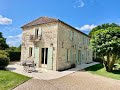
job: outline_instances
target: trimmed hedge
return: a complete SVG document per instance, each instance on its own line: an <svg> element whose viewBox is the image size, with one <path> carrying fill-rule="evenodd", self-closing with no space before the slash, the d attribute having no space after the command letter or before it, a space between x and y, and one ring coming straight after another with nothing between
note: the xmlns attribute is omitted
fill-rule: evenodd
<svg viewBox="0 0 120 90"><path fill-rule="evenodd" d="M98 57L94 59L93 60L93 61L103 63L103 62L102 58Z"/></svg>
<svg viewBox="0 0 120 90"><path fill-rule="evenodd" d="M21 56L21 52L7 52L9 53L10 61L19 61Z"/></svg>
<svg viewBox="0 0 120 90"><path fill-rule="evenodd" d="M9 63L9 57L6 56L8 55L0 54L0 69L5 69Z"/></svg>

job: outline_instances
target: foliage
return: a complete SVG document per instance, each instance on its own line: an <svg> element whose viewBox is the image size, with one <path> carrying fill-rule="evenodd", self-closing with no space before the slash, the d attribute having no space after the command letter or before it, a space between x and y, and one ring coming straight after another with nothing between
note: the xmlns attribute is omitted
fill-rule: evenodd
<svg viewBox="0 0 120 90"><path fill-rule="evenodd" d="M5 69L9 63L9 59L6 55L0 54L0 69Z"/></svg>
<svg viewBox="0 0 120 90"><path fill-rule="evenodd" d="M6 48L10 48L9 47L6 43L6 38L3 37L1 31L0 33L0 50L5 50Z"/></svg>
<svg viewBox="0 0 120 90"><path fill-rule="evenodd" d="M107 72L102 64L97 64L92 66L91 66L85 69L87 71L91 72L91 73L103 76L110 78L111 78L115 79L120 80L120 71L118 70L114 70L111 72Z"/></svg>
<svg viewBox="0 0 120 90"><path fill-rule="evenodd" d="M20 60L21 52L7 52L9 53L10 61L13 61Z"/></svg>
<svg viewBox="0 0 120 90"><path fill-rule="evenodd" d="M10 61L13 61L20 60L21 52L21 45L18 47L13 47L13 46L8 48L6 51L9 53Z"/></svg>
<svg viewBox="0 0 120 90"><path fill-rule="evenodd" d="M95 34L93 33L100 30L106 30L106 29L111 27L112 28L116 27L120 28L120 26L114 23L109 24L109 23L105 24L99 25L97 27L93 28L89 34L91 37Z"/></svg>
<svg viewBox="0 0 120 90"><path fill-rule="evenodd" d="M8 57L9 57L9 53L5 50L0 50L0 54L5 55Z"/></svg>
<svg viewBox="0 0 120 90"><path fill-rule="evenodd" d="M115 62L115 59L116 61L118 54L119 56L120 44L120 28L116 27L112 28L113 27L110 27L104 30L102 29L95 32L94 31L94 35L92 37L91 41L91 45L93 49L97 54L98 55L104 57L103 60L103 62L105 66L107 71L111 71Z"/></svg>
<svg viewBox="0 0 120 90"><path fill-rule="evenodd" d="M98 57L94 59L93 60L93 61L103 63L103 59L99 57Z"/></svg>
<svg viewBox="0 0 120 90"><path fill-rule="evenodd" d="M20 84L30 79L30 77L25 76L12 72L5 70L0 70L0 90L11 90Z"/></svg>
<svg viewBox="0 0 120 90"><path fill-rule="evenodd" d="M21 52L21 46L17 47L12 47L14 46L10 47L7 49L7 51L12 52Z"/></svg>

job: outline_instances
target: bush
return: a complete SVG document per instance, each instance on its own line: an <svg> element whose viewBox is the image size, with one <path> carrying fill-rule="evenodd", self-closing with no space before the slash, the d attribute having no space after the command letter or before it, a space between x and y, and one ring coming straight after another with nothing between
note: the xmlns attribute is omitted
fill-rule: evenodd
<svg viewBox="0 0 120 90"><path fill-rule="evenodd" d="M8 52L4 50L0 50L0 54L5 55L8 57L9 57L9 56Z"/></svg>
<svg viewBox="0 0 120 90"><path fill-rule="evenodd" d="M120 58L118 59L117 59L115 63L116 63L120 64Z"/></svg>
<svg viewBox="0 0 120 90"><path fill-rule="evenodd" d="M102 58L96 57L98 58L93 59L93 61L103 63L103 62Z"/></svg>
<svg viewBox="0 0 120 90"><path fill-rule="evenodd" d="M71 68L75 68L77 66L74 64L75 63L71 64Z"/></svg>
<svg viewBox="0 0 120 90"><path fill-rule="evenodd" d="M9 53L10 61L16 61L20 60L21 52L7 52Z"/></svg>
<svg viewBox="0 0 120 90"><path fill-rule="evenodd" d="M6 55L0 54L0 69L5 69L9 63L9 59Z"/></svg>

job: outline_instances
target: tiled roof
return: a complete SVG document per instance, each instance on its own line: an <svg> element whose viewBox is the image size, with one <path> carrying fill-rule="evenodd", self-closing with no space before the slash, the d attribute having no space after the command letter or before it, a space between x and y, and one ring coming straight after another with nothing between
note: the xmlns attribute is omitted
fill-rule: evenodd
<svg viewBox="0 0 120 90"><path fill-rule="evenodd" d="M86 36L90 37L90 36L84 33L77 29L66 23L58 19L54 18L45 17L41 17L37 19L32 21L27 24L26 24L20 28L22 28L32 26L43 24L54 22L60 22L65 24L70 27L83 34Z"/></svg>
<svg viewBox="0 0 120 90"><path fill-rule="evenodd" d="M53 22L60 21L58 19L54 18L45 17L41 17L37 19L30 22L31 23L26 24L23 26L22 27L22 28L25 27L37 25L48 23Z"/></svg>

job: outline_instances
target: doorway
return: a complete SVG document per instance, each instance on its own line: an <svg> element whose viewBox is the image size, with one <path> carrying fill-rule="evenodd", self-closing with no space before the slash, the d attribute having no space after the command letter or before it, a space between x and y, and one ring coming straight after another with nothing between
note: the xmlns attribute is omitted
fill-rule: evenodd
<svg viewBox="0 0 120 90"><path fill-rule="evenodd" d="M42 48L42 52L41 55L42 53L41 58L41 67L46 68L47 68L48 56L48 48Z"/></svg>

